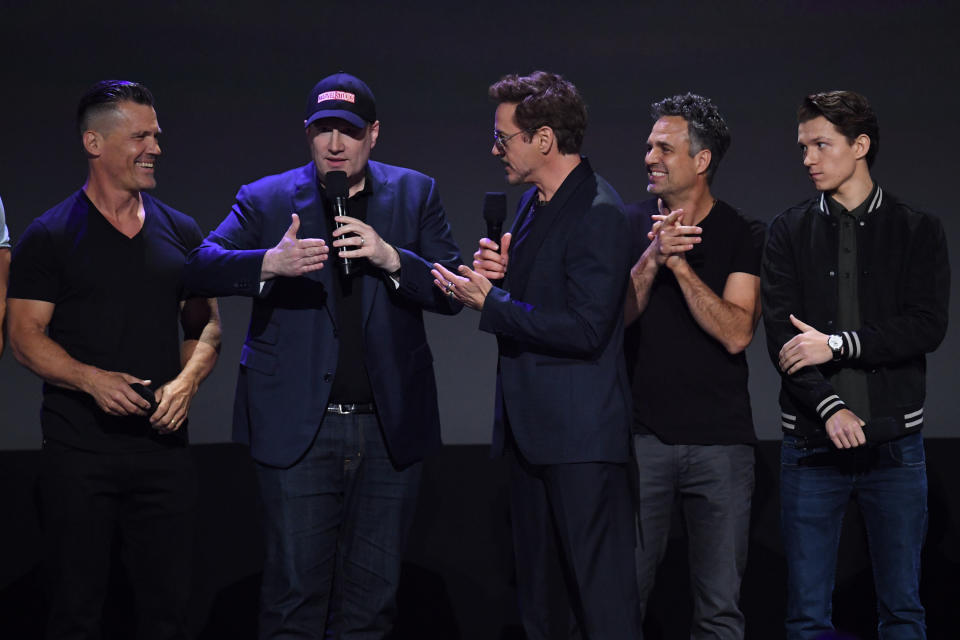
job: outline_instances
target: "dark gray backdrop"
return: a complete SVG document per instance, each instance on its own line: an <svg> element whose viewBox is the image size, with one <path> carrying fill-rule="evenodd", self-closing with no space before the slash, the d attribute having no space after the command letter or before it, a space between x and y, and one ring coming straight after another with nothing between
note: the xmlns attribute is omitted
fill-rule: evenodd
<svg viewBox="0 0 960 640"><path fill-rule="evenodd" d="M505 73L545 69L562 73L578 85L589 105L590 123L585 148L593 164L628 201L644 198L643 150L650 124L648 104L664 96L690 90L712 97L730 124L734 141L717 174L714 193L763 221L812 194L795 146L795 109L802 96L817 89L850 88L868 95L880 116L882 144L874 175L889 191L941 216L955 252L960 231L954 217L958 98L955 17L946 3L876 1L764 3L555 3L347 2L213 2L95 3L3 2L0 9L0 109L4 143L0 149L0 189L14 240L32 219L81 186L86 170L73 123L76 99L91 83L111 76L142 81L157 95L164 155L158 173L158 197L195 217L206 233L225 215L240 184L307 162L301 117L307 92L320 77L342 69L364 78L376 93L382 128L374 158L435 175L457 240L467 258L484 229L480 211L484 191L507 189L512 212L521 190L504 186L500 167L490 156L493 105L486 98L486 87ZM435 357L445 442L454 444L489 442L496 349L493 337L477 332L477 315L468 310L453 318L429 317L428 327ZM193 442L227 441L238 354L246 327L249 301L225 298L222 305L225 332L221 360L194 403L191 424ZM40 383L6 354L0 364L0 450L38 447ZM932 436L953 437L960 407L955 398L952 363L960 347L955 329L929 361L926 433ZM750 348L751 391L758 434L765 439L779 438L778 379L766 357L761 331ZM669 380L680 401L696 401L697 390Z"/></svg>

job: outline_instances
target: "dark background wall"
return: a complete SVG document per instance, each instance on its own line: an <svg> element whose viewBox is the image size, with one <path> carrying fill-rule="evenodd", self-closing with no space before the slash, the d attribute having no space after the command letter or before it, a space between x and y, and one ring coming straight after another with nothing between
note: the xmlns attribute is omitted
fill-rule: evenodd
<svg viewBox="0 0 960 640"><path fill-rule="evenodd" d="M86 169L73 123L76 99L91 83L110 76L138 80L154 89L164 138L157 196L195 217L206 232L220 222L240 184L307 162L301 123L305 96L317 79L342 68L365 79L375 91L383 129L374 157L436 176L457 239L468 256L484 229L479 209L484 191L507 189L513 206L520 190L504 187L500 168L489 156L493 111L485 88L503 74L541 68L563 73L581 87L592 116L584 151L627 201L645 198L642 158L649 126L648 103L690 89L714 98L729 122L735 141L714 182L716 194L763 221L812 193L796 152L794 112L802 96L817 89L854 88L871 98L881 118L882 150L873 174L887 189L941 216L954 249L960 232L955 215L954 148L960 136L954 13L949 3L872 1L767 3L491 2L460 6L435 0L404 2L192 1L64 3L0 0L0 188L14 239L37 216L81 185ZM503 468L487 460L496 349L492 337L476 332L477 316L466 311L457 317L428 319L439 379L444 438L451 446L429 462L401 590L401 637L484 640L518 638ZM201 511L191 628L199 638L252 638L261 555L254 477L244 448L212 443L193 449L201 471ZM0 637L36 638L43 609L39 593L37 527L32 491L37 453L38 439L39 382L7 356L0 361L0 451L0 487ZM951 487L957 486L955 425L960 417L951 367L960 346L955 329L930 361L927 436L930 477L931 526L924 554L924 594L933 638L953 638L960 518ZM776 638L782 633L784 566L777 529L777 447L772 441L760 443L749 562L743 596L752 638ZM229 408L249 303L244 300L222 300L225 334L221 361L193 405L192 440L219 444L229 439ZM863 535L852 510L841 547L835 608L839 625L868 637L875 622ZM675 538L663 564L647 627L650 638L683 636L687 608L683 544ZM750 347L751 390L758 433L765 439L778 439L777 378L763 351L762 332ZM107 610L107 637L129 638L130 595L119 575Z"/></svg>
<svg viewBox="0 0 960 640"><path fill-rule="evenodd" d="M764 221L812 193L795 149L795 107L806 92L832 88L855 88L871 98L881 119L882 149L873 174L889 190L942 217L954 248L960 233L954 214L958 98L953 14L949 4L920 2L664 3L599 2L587 3L311 2L211 2L97 3L3 2L0 14L0 110L4 141L0 151L0 191L15 240L31 220L81 186L86 170L73 122L76 99L93 82L110 76L144 81L157 95L164 151L156 194L211 230L226 213L240 184L307 162L301 119L306 93L319 78L342 68L365 79L377 95L382 128L374 158L420 170L437 178L456 238L467 256L484 230L479 210L484 191L508 189L512 208L521 192L504 186L499 166L489 156L493 109L485 88L505 73L546 69L563 73L580 87L592 116L584 152L627 201L645 198L642 158L650 124L648 103L666 95L691 90L714 98L728 121L735 139L715 181L716 194ZM454 318L428 319L439 379L445 442L455 444L488 442L496 348L492 337L476 332L477 316L468 310ZM222 300L225 333L222 360L193 405L192 441L221 443L229 438L229 409L249 302ZM0 450L38 447L39 382L7 356L0 363ZM930 361L926 432L932 436L953 437L960 406L954 399L951 365L960 346L954 330ZM749 352L752 369L751 389L758 432L763 439L778 438L777 378L757 338Z"/></svg>

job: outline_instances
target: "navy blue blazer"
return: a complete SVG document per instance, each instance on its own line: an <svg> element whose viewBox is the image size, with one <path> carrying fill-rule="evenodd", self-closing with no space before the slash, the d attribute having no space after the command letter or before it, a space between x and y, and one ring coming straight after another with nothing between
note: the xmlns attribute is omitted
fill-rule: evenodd
<svg viewBox="0 0 960 640"><path fill-rule="evenodd" d="M594 173L585 157L565 180L547 208L538 210L524 238L517 236L536 199L536 188L525 193L513 225L509 267L502 288L494 287L487 296L481 314L480 329L497 335L499 352L493 444L493 455L502 453L507 422L520 451L531 463L624 462L629 458L630 394L623 354L623 306L630 266L630 242L621 199L609 184Z"/></svg>
<svg viewBox="0 0 960 640"><path fill-rule="evenodd" d="M319 270L294 278L275 278L260 286L260 273L265 250L276 245L289 227L293 211L300 216L299 237L325 238L330 244L314 163L242 186L229 215L188 258L184 282L191 291L204 296L246 295L253 298L250 326L242 351L233 418L234 439L250 445L252 457L268 466L287 467L296 462L310 446L324 418L338 360L337 316L332 288L333 260ZM365 360L377 412L392 460L400 467L410 465L441 446L434 363L423 326L422 309L453 315L461 308L434 286L430 270L434 261L454 270L462 262L432 178L411 170L370 161L368 175L373 184L365 221L400 252L401 265L399 289L387 275L362 277L360 284L364 326Z"/></svg>

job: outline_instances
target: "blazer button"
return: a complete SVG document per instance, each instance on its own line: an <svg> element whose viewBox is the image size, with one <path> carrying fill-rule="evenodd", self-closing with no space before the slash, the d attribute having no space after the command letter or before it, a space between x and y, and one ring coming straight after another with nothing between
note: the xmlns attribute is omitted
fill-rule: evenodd
<svg viewBox="0 0 960 640"><path fill-rule="evenodd" d="M323 377L323 381L329 383L333 378L333 377L332 373L328 372L326 373L325 373Z"/></svg>

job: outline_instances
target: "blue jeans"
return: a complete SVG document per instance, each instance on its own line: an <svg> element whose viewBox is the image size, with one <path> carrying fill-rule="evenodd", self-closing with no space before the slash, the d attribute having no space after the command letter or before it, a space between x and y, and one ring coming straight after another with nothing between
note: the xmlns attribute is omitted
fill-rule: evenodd
<svg viewBox="0 0 960 640"><path fill-rule="evenodd" d="M927 528L927 482L922 434L916 433L878 446L839 450L830 445L807 447L797 437L785 435L781 450L781 523L788 569L786 630L788 639L814 638L831 629L832 597L841 524L849 499L855 500L864 519L878 603L879 635L880 640L925 638L925 615L919 597L921 551Z"/></svg>
<svg viewBox="0 0 960 640"><path fill-rule="evenodd" d="M390 461L376 416L367 414L341 415L327 414L314 442L304 457L288 469L256 465L265 509L266 554L262 587L259 637L263 639L294 638L379 639L388 636L396 616L396 595L404 547L412 518L420 478L421 464L398 471Z"/></svg>
<svg viewBox="0 0 960 640"><path fill-rule="evenodd" d="M637 501L639 536L635 557L642 617L646 614L647 601L654 585L657 569L666 551L674 505L681 509L687 533L690 576L693 604L690 638L744 638L745 621L739 606L741 583L747 560L751 502L755 482L754 465L754 448L748 444L725 445L674 445L662 443L655 435L633 435L634 454L638 468Z"/></svg>

